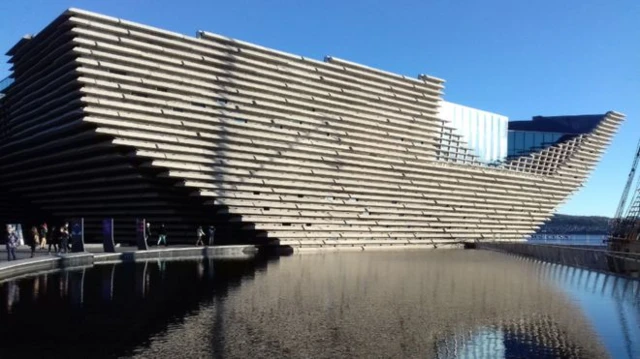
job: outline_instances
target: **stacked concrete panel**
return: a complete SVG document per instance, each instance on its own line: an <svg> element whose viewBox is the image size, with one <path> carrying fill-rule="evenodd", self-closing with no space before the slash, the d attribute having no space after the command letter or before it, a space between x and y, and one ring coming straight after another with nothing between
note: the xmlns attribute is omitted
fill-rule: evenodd
<svg viewBox="0 0 640 359"><path fill-rule="evenodd" d="M11 50L15 81L6 92L0 180L12 197L58 218L81 216L97 231L100 218L113 215L128 230L137 216L168 223L174 238L185 240L194 236L197 224L216 223L221 238L232 243L255 238L306 248L449 245L467 240L519 240L531 234L583 182L624 117L609 111L595 131L495 168L481 165L454 129L438 116L438 104L442 100L443 80L421 74L416 80L327 56L324 62L284 53L202 31L194 38L71 8L34 38L23 40Z"/></svg>

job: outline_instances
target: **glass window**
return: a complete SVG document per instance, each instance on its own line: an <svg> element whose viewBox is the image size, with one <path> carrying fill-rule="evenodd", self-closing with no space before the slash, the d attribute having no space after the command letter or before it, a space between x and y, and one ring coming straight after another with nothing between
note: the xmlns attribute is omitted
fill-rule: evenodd
<svg viewBox="0 0 640 359"><path fill-rule="evenodd" d="M535 145L535 140L536 134L531 132L525 132L524 135L525 136L524 143L524 149L526 152L530 152L531 150Z"/></svg>
<svg viewBox="0 0 640 359"><path fill-rule="evenodd" d="M508 133L508 156L521 156L547 148L556 144L558 140L564 136L564 133L535 131L522 131L510 130Z"/></svg>
<svg viewBox="0 0 640 359"><path fill-rule="evenodd" d="M509 131L508 134L507 144L508 146L508 156L512 156L515 155L515 132L513 131Z"/></svg>

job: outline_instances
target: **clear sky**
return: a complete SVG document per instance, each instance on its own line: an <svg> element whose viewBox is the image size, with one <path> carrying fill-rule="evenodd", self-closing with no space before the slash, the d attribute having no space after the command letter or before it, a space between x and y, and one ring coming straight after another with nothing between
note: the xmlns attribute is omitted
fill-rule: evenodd
<svg viewBox="0 0 640 359"><path fill-rule="evenodd" d="M316 59L331 55L410 76L424 73L446 79L446 100L506 115L513 119L528 119L535 115L594 114L614 110L624 113L629 117L598 167L584 187L559 209L559 213L594 215L613 215L628 173L636 143L640 137L640 0L471 0L367 1L339 0L313 1L118 0L0 0L0 50L7 50L24 34L37 32L67 8L75 7L98 12L190 35L199 30L205 30ZM9 66L1 60L0 79L9 74Z"/></svg>

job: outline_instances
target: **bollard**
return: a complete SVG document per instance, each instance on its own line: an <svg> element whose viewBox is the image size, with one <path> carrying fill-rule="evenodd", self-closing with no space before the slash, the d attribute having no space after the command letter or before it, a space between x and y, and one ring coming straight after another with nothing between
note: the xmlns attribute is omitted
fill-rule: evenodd
<svg viewBox="0 0 640 359"><path fill-rule="evenodd" d="M136 238L137 242L138 250L148 250L148 246L147 239L145 235L146 227L146 220L144 219L136 219Z"/></svg>
<svg viewBox="0 0 640 359"><path fill-rule="evenodd" d="M114 230L114 218L103 219L102 225L103 231L103 249L105 253L115 253Z"/></svg>
<svg viewBox="0 0 640 359"><path fill-rule="evenodd" d="M70 227L71 232L70 234L72 242L72 252L85 252L84 245L84 218L73 218L71 221L71 229Z"/></svg>

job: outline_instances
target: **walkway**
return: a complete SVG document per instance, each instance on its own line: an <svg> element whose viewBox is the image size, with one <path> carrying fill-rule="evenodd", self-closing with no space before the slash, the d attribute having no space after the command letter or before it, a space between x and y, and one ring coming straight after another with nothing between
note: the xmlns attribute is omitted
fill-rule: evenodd
<svg viewBox="0 0 640 359"><path fill-rule="evenodd" d="M30 258L31 250L29 246L24 245L17 248L16 256L18 260ZM85 251L92 253L104 253L102 244L90 243L92 244L85 244ZM154 245L149 248L150 250L161 249L196 248L195 246L181 245L171 245L167 247L161 246L159 247ZM116 252L132 252L137 251L137 247L131 246L116 246ZM5 244L0 244L0 262L7 262L7 252ZM47 257L54 256L54 253L48 253L47 249L42 250L38 249L35 253L36 257Z"/></svg>

